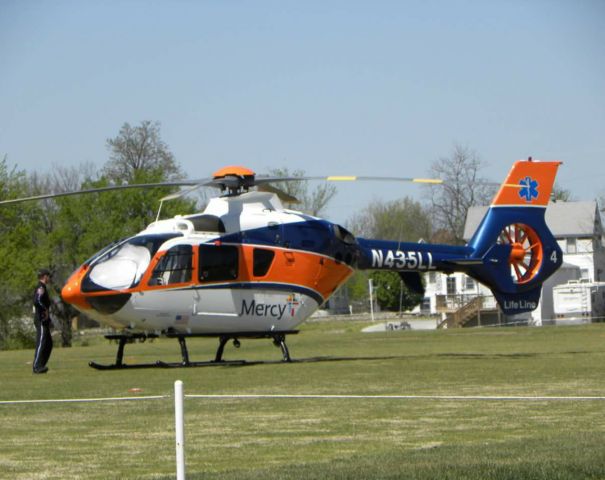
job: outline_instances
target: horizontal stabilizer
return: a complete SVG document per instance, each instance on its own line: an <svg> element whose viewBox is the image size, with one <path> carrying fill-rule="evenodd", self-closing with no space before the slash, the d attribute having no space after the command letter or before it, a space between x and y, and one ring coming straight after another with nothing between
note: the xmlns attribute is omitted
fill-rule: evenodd
<svg viewBox="0 0 605 480"><path fill-rule="evenodd" d="M425 289L419 272L403 272L398 272L401 279L404 283L408 290L414 293L424 296Z"/></svg>
<svg viewBox="0 0 605 480"><path fill-rule="evenodd" d="M458 259L449 259L445 261L443 263L459 266L465 266L482 265L483 263L483 259L479 258L462 258Z"/></svg>

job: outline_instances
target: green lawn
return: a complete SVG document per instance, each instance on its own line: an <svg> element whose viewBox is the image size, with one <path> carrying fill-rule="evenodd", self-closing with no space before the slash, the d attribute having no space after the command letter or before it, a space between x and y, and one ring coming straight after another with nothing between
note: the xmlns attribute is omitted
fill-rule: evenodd
<svg viewBox="0 0 605 480"><path fill-rule="evenodd" d="M187 479L461 478L532 479L605 478L605 400L556 401L400 399L185 399L185 420ZM31 375L32 350L0 352L0 402L8 400L172 395L175 379L183 380L186 394L285 394L605 396L605 325L570 327L475 329L443 331L410 331L370 334L359 333L364 323L331 321L306 324L300 334L287 339L293 358L307 360L288 364L279 363L182 369L155 369L100 372L87 367L88 360L112 362L116 345L93 341L91 346L54 350L48 375ZM20 479L51 478L139 478L162 479L175 478L174 407L172 398L131 402L0 404L0 478ZM177 361L180 357L177 340L164 339L126 346L125 362ZM226 359L279 360L282 354L266 340L242 341L242 349L226 348ZM195 339L188 342L192 361L213 358L217 340Z"/></svg>

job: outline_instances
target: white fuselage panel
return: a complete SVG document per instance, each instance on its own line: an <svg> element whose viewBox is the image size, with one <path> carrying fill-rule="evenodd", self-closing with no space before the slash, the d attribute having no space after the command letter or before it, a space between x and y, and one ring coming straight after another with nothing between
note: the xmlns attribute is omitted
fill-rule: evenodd
<svg viewBox="0 0 605 480"><path fill-rule="evenodd" d="M167 289L133 293L131 299L119 312L119 323L134 330L157 331L172 329L184 333L205 334L239 332L259 332L292 330L316 311L319 307L317 301L310 296L299 293L260 288L254 289L245 289L232 288L226 286L207 288ZM109 323L106 315L103 322Z"/></svg>

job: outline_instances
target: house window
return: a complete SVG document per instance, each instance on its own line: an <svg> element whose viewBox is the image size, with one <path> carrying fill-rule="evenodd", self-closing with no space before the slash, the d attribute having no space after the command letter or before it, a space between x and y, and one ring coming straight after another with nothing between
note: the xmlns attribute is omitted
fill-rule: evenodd
<svg viewBox="0 0 605 480"><path fill-rule="evenodd" d="M232 280L238 278L238 249L234 246L210 245L200 245L199 250L199 280L202 282Z"/></svg>
<svg viewBox="0 0 605 480"><path fill-rule="evenodd" d="M474 290L476 286L475 280L471 277L467 276L465 276L465 290Z"/></svg>
<svg viewBox="0 0 605 480"><path fill-rule="evenodd" d="M589 269L583 268L580 271L582 281L583 280L589 280Z"/></svg>
<svg viewBox="0 0 605 480"><path fill-rule="evenodd" d="M567 239L566 252L569 254L573 254L577 253L577 245L576 238L569 238Z"/></svg>
<svg viewBox="0 0 605 480"><path fill-rule="evenodd" d="M430 297L424 297L421 303L421 307L420 308L421 312L423 312L430 313L431 305ZM604 293L604 298L605 296L605 291Z"/></svg>
<svg viewBox="0 0 605 480"><path fill-rule="evenodd" d="M436 282L436 273L433 271L432 271L428 273L428 283L433 284Z"/></svg>
<svg viewBox="0 0 605 480"><path fill-rule="evenodd" d="M451 276L447 276L446 283L447 295L454 295L457 293L456 282L456 278Z"/></svg>

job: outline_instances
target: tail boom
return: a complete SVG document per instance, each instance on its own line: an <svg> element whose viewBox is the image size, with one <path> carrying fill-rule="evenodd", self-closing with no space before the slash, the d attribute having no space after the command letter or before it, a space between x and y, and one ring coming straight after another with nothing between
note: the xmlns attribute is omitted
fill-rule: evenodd
<svg viewBox="0 0 605 480"><path fill-rule="evenodd" d="M505 314L515 314L534 310L538 306L542 283L558 269L562 262L562 252L545 221L545 210L551 195L557 170L561 162L542 162L529 160L516 162L498 192L474 235L466 246L407 243L377 240L357 239L361 252L359 269L384 269L402 272L424 272L435 270L447 273L461 271L489 287Z"/></svg>

